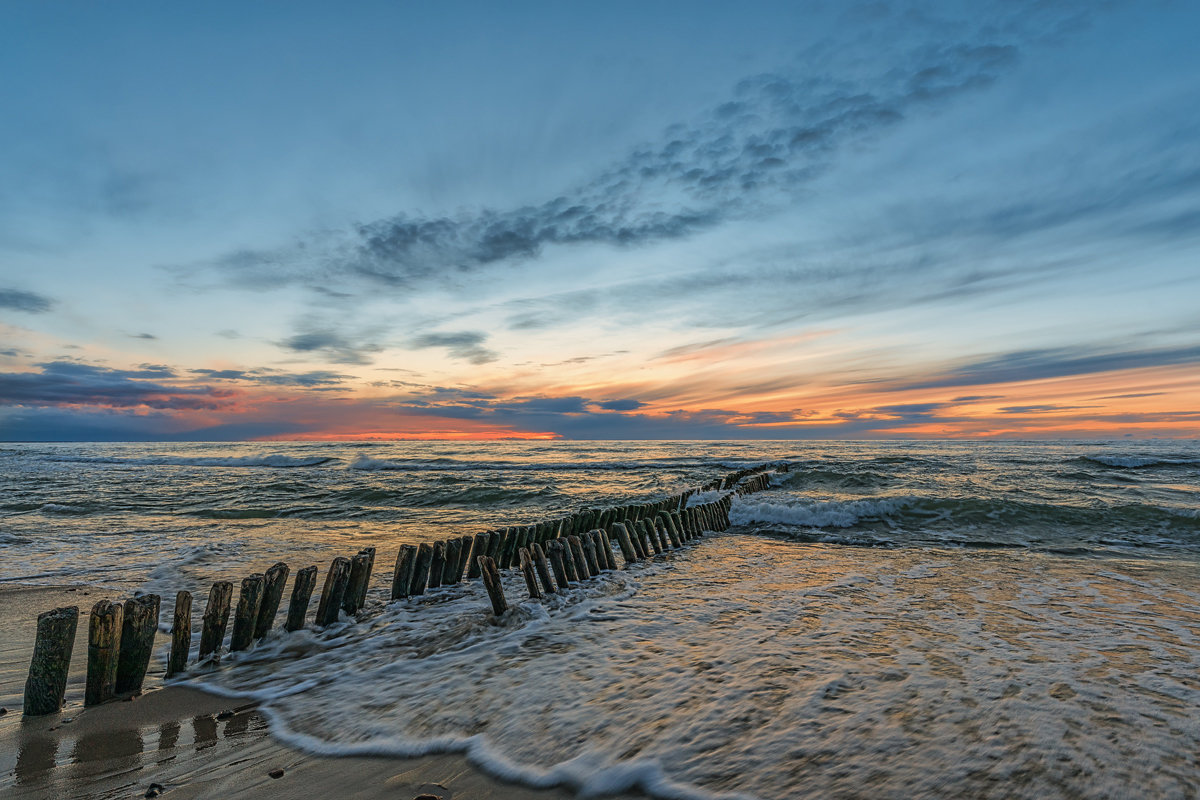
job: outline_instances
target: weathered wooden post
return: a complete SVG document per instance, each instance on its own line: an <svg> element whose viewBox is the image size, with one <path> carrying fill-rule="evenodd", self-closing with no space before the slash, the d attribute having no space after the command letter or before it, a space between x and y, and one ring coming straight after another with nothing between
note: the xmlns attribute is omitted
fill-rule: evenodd
<svg viewBox="0 0 1200 800"><path fill-rule="evenodd" d="M480 576L480 570L479 557L486 554L490 548L491 536L489 532L477 533L473 538L473 542L471 555L468 561L467 580L473 580Z"/></svg>
<svg viewBox="0 0 1200 800"><path fill-rule="evenodd" d="M528 549L523 547L518 552L519 567L525 579L529 593L531 599L541 599L543 595L538 586L533 562Z"/></svg>
<svg viewBox="0 0 1200 800"><path fill-rule="evenodd" d="M446 541L446 561L442 579L443 585L449 586L458 583L458 568L460 556L461 542L458 538L451 538Z"/></svg>
<svg viewBox="0 0 1200 800"><path fill-rule="evenodd" d="M375 547L368 547L361 550L351 560L351 571L342 603L342 610L351 615L355 614L364 607L375 555Z"/></svg>
<svg viewBox="0 0 1200 800"><path fill-rule="evenodd" d="M440 588L445 565L446 556L445 541L437 541L432 544L432 554L427 585L429 589L433 589Z"/></svg>
<svg viewBox="0 0 1200 800"><path fill-rule="evenodd" d="M273 626L281 601L287 578L290 570L287 564L282 562L277 562L264 573L265 582L263 598L255 625L254 634L255 639L263 639Z"/></svg>
<svg viewBox="0 0 1200 800"><path fill-rule="evenodd" d="M154 593L135 597L125 601L117 669L114 687L115 694L137 693L141 691L153 648L160 610L160 597Z"/></svg>
<svg viewBox="0 0 1200 800"><path fill-rule="evenodd" d="M338 618L349 580L351 568L351 561L344 557L335 557L331 563L328 571L319 603L315 621L318 626L324 627L336 623Z"/></svg>
<svg viewBox="0 0 1200 800"><path fill-rule="evenodd" d="M589 572L593 577L599 575L600 571L599 559L594 540L590 532L585 532L577 537L580 539L583 553Z"/></svg>
<svg viewBox="0 0 1200 800"><path fill-rule="evenodd" d="M473 543L473 537L470 535L464 535L460 537L459 560L456 569L456 574L455 583L459 583L464 580L467 570L468 562Z"/></svg>
<svg viewBox="0 0 1200 800"><path fill-rule="evenodd" d="M409 595L423 595L428 582L430 567L433 556L433 544L424 542L419 545L415 562L412 581L409 591Z"/></svg>
<svg viewBox="0 0 1200 800"><path fill-rule="evenodd" d="M638 532L644 548L648 555L652 556L659 554L659 550L654 536L653 536L645 518L639 520L635 525Z"/></svg>
<svg viewBox="0 0 1200 800"><path fill-rule="evenodd" d="M35 646L24 690L23 709L24 715L35 716L59 712L64 700L68 674L77 628L79 613L77 606L59 608L38 614Z"/></svg>
<svg viewBox="0 0 1200 800"><path fill-rule="evenodd" d="M504 593L499 573L494 559L483 555L480 559L481 565L481 575L490 599L494 614L499 617L503 615L509 608Z"/></svg>
<svg viewBox="0 0 1200 800"><path fill-rule="evenodd" d="M312 595L315 588L317 571L317 566L308 566L298 571L294 583L285 624L285 631L292 632L302 629L305 623L305 619Z"/></svg>
<svg viewBox="0 0 1200 800"><path fill-rule="evenodd" d="M563 546L560 540L556 539L552 539L547 542L546 550L554 575L558 589L562 590L569 587L570 581L563 553Z"/></svg>
<svg viewBox="0 0 1200 800"><path fill-rule="evenodd" d="M192 595L186 591L179 591L176 597L172 622L172 638L171 647L166 674L167 678L186 671L191 639L191 617Z"/></svg>
<svg viewBox="0 0 1200 800"><path fill-rule="evenodd" d="M218 660L228 621L233 588L230 581L217 581L211 587L208 599L202 619L203 623L201 639L198 655L198 661L203 661L210 656L214 662Z"/></svg>
<svg viewBox="0 0 1200 800"><path fill-rule="evenodd" d="M616 570L617 566L615 556L613 552L612 543L606 528L599 529L601 539L603 546L603 553L609 570Z"/></svg>
<svg viewBox="0 0 1200 800"><path fill-rule="evenodd" d="M568 546L575 562L576 571L582 581L593 577L584 552L582 542L578 535L573 534L567 537Z"/></svg>
<svg viewBox="0 0 1200 800"><path fill-rule="evenodd" d="M252 643L254 630L261 605L266 580L262 574L256 573L242 579L234 619L233 629L230 640L230 652L245 650Z"/></svg>
<svg viewBox="0 0 1200 800"><path fill-rule="evenodd" d="M102 703L114 697L123 618L123 605L103 599L93 606L89 622L87 673L85 689L85 705L90 706Z"/></svg>
<svg viewBox="0 0 1200 800"><path fill-rule="evenodd" d="M626 520L625 524L629 533L635 550L640 561L649 558L650 554L647 550L641 534L641 529L636 519Z"/></svg>
<svg viewBox="0 0 1200 800"><path fill-rule="evenodd" d="M613 531L617 538L618 544L621 550L626 565L633 563L640 560L624 522L617 522L612 525Z"/></svg>
<svg viewBox="0 0 1200 800"><path fill-rule="evenodd" d="M670 545L673 549L677 549L682 545L678 536L671 526L668 512L664 511L659 511L656 520L657 524L661 529L668 540Z"/></svg>
<svg viewBox="0 0 1200 800"><path fill-rule="evenodd" d="M412 576L417 547L412 545L401 545L395 564L391 592L391 600L407 597L412 580Z"/></svg>
<svg viewBox="0 0 1200 800"><path fill-rule="evenodd" d="M546 593L554 593L556 589L555 585L551 578L549 565L545 554L539 543L533 542L529 545L529 549L537 574Z"/></svg>
<svg viewBox="0 0 1200 800"><path fill-rule="evenodd" d="M578 582L586 578L586 575L581 575L575 561L568 538L564 537L559 537L553 541L559 542L562 547L561 553L568 578L572 582Z"/></svg>
<svg viewBox="0 0 1200 800"><path fill-rule="evenodd" d="M502 544L504 536L504 529L497 529L490 532L490 535L486 555L494 560L498 558L500 548Z"/></svg>

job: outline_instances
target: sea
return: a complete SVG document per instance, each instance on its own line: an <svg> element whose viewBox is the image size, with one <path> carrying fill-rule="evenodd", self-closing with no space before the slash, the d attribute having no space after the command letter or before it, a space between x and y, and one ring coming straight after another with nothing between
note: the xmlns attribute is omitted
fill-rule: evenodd
<svg viewBox="0 0 1200 800"><path fill-rule="evenodd" d="M162 629L168 630L175 591L192 591L198 620L211 582L234 580L283 560L296 570L375 545L379 554L366 610L327 628L272 634L257 646L179 679L185 685L260 702L276 736L312 753L398 756L457 751L497 778L533 786L563 786L585 798L626 791L656 798L1195 798L1200 785L1200 440L1173 441L423 442L0 445L0 584L73 584L163 595ZM399 546L534 522L578 510L652 501L761 463L773 465L769 489L733 499L731 526L654 560L607 573L562 593L531 601L518 572L503 578L512 610L496 619L477 580L390 602L390 572Z"/></svg>

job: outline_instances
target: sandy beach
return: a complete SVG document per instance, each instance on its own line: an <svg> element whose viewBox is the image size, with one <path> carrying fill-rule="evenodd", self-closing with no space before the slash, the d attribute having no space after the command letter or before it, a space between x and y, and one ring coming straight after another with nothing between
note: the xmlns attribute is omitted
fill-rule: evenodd
<svg viewBox="0 0 1200 800"><path fill-rule="evenodd" d="M61 713L27 719L21 715L21 698L37 613L55 606L79 604L83 613L95 600L115 594L102 589L10 586L0 589L0 619L6 621L0 643L0 706L8 710L0 718L0 795L16 798L138 798L151 795L173 798L413 798L424 794L444 798L514 798L518 800L565 800L573 795L560 790L535 790L494 780L459 756L441 755L412 759L357 757L332 758L309 755L272 739L265 716L255 707L190 688L161 686L161 666L153 664L147 692L135 698L84 709L82 691L86 654L86 617L82 614L65 707Z"/></svg>

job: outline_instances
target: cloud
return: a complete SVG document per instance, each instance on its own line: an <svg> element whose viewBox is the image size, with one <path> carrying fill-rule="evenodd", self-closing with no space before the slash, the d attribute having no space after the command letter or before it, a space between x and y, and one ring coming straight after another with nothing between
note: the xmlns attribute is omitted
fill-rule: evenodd
<svg viewBox="0 0 1200 800"><path fill-rule="evenodd" d="M156 381L174 376L168 368L146 365L137 370L118 370L71 362L58 361L40 364L40 371L34 372L0 374L0 405L41 407L86 405L116 408L140 407L176 410L216 410L227 406L234 393L205 386L169 386Z"/></svg>
<svg viewBox="0 0 1200 800"><path fill-rule="evenodd" d="M477 365L496 361L499 357L497 353L482 346L487 339L486 334L472 331L433 333L417 336L408 343L412 349L446 348L451 356Z"/></svg>
<svg viewBox="0 0 1200 800"><path fill-rule="evenodd" d="M637 399L616 399L597 402L594 404L602 409L610 411L632 411L647 405Z"/></svg>
<svg viewBox="0 0 1200 800"><path fill-rule="evenodd" d="M886 385L887 390L899 391L1010 383L1132 369L1200 363L1200 345L1129 350L1102 350L1095 347L1081 346L1020 350L972 361L919 380Z"/></svg>
<svg viewBox="0 0 1200 800"><path fill-rule="evenodd" d="M198 368L190 370L191 374L201 375L210 379L248 382L261 385L276 386L289 386L311 388L329 388L339 385L351 377L347 375L321 370L317 370L300 373L287 373L269 369L257 369L248 371L230 369L218 370Z"/></svg>
<svg viewBox="0 0 1200 800"><path fill-rule="evenodd" d="M371 360L368 355L382 351L382 346L370 341L356 342L348 336L332 328L326 327L307 327L303 330L277 343L282 348L299 353L318 353L328 361L347 364L369 364Z"/></svg>
<svg viewBox="0 0 1200 800"><path fill-rule="evenodd" d="M13 289L0 288L0 309L6 309L30 313L44 313L50 310L54 302L49 298L37 293Z"/></svg>
<svg viewBox="0 0 1200 800"><path fill-rule="evenodd" d="M731 219L757 216L764 206L774 206L827 171L847 147L872 139L913 115L989 86L1017 63L1021 46L1048 27L1016 24L1030 9L1001 6L999 18L973 13L973 19L950 21L911 17L904 37L897 37L884 57L852 48L839 56L805 54L814 62L794 69L748 76L734 85L731 95L687 123L668 126L657 142L638 146L588 179L545 201L515 207L466 210L450 215L427 215L411 210L357 225L351 230L275 250L242 250L219 258L216 265L243 283L260 286L283 279L306 282L325 292L331 276L350 276L374 285L409 287L419 283L445 281L506 263L537 257L547 246L598 245L623 248L693 236ZM517 327L537 327L537 318L521 316L511 322Z"/></svg>
<svg viewBox="0 0 1200 800"><path fill-rule="evenodd" d="M140 339L145 340L156 340L160 337L149 333L142 332L144 333L133 334L129 334L130 338Z"/></svg>

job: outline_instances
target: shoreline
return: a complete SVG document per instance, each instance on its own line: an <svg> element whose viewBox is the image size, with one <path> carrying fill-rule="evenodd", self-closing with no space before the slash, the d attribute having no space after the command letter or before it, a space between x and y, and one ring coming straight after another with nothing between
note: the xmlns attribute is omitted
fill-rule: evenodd
<svg viewBox="0 0 1200 800"><path fill-rule="evenodd" d="M529 800L570 800L575 794L563 788L536 789L495 779L457 753L416 757L314 755L279 741L271 732L267 716L258 706L187 685L163 686L160 659L152 661L147 690L136 697L83 708L83 682L86 659L86 613L92 602L117 593L99 587L0 585L0 706L7 710L0 718L0 793L12 798L72 798L161 796L171 798L285 798L333 797L362 799L433 797ZM39 717L23 717L21 705L24 682L33 645L37 613L59 605L80 605L81 618L63 712Z"/></svg>

